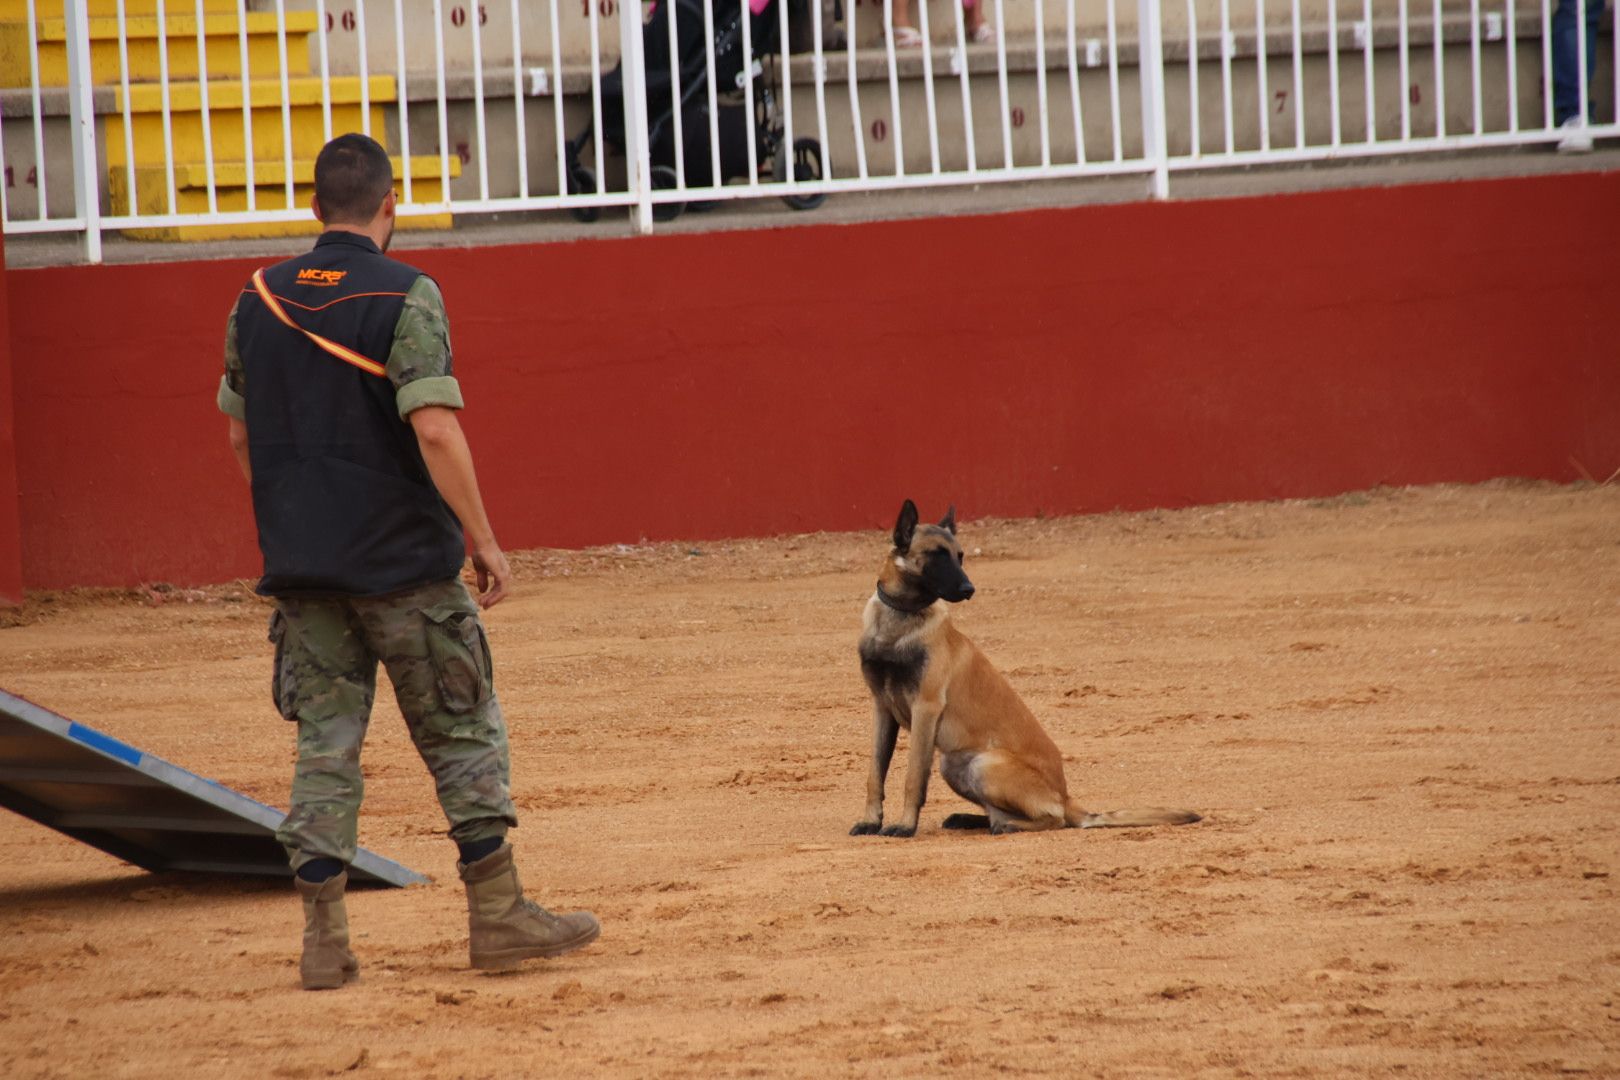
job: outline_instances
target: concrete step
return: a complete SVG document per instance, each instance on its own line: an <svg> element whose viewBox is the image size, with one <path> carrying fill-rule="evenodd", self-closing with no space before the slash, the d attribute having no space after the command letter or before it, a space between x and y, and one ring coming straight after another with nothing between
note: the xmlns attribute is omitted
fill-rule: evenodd
<svg viewBox="0 0 1620 1080"><path fill-rule="evenodd" d="M61 19L65 17L66 0L34 0L34 18L38 20L50 18ZM0 0L0 20L26 21L28 6L27 0ZM159 9L158 0L123 0L123 11L126 16L144 15L155 16ZM119 12L118 0L87 0L88 14L92 17L116 17ZM242 0L202 0L203 11L210 13L226 13L238 11ZM196 0L168 0L163 6L166 14L195 14L197 6Z"/></svg>
<svg viewBox="0 0 1620 1080"><path fill-rule="evenodd" d="M279 74L281 66L275 14L249 13L244 20L234 12L206 15L203 23L208 73L211 79L240 75L241 65L239 30L246 30L249 73L262 77ZM155 81L161 77L158 17L141 15L125 19L129 79L136 82ZM197 39L198 22L194 14L168 15L163 24L170 79L196 79L199 74ZM89 21L92 79L98 86L119 83L122 72L117 18L96 16ZM58 17L36 21L40 84L44 86L66 86L68 76L66 22ZM27 21L0 20L0 88L29 86L29 34ZM286 20L288 69L300 75L308 73L306 39L319 26L315 13L289 13Z"/></svg>
<svg viewBox="0 0 1620 1080"><path fill-rule="evenodd" d="M286 93L293 159L313 158L328 139L323 118L321 79L304 76L288 80ZM208 83L208 112L214 159L228 161L246 158L243 115L243 84L237 80ZM281 81L277 78L248 83L254 157L266 161L284 158ZM132 85L129 92L135 164L162 164L165 159L161 88L154 84ZM172 85L170 95L173 155L175 161L205 161L201 83ZM344 77L330 80L331 134L364 130L360 79ZM114 92L114 110L103 118L108 165L121 166L128 160L124 143L123 92L121 87ZM381 138L385 129L385 106L395 101L395 84L392 76L374 76L368 79L370 126L373 137Z"/></svg>
<svg viewBox="0 0 1620 1080"><path fill-rule="evenodd" d="M308 222L294 222L190 226L127 230L125 235L140 239L178 241L308 235L320 231L312 216ZM206 167L198 162L175 166L175 213L205 212L208 208ZM247 167L245 161L222 162L215 167L216 206L222 211L247 210ZM135 212L146 214L170 213L163 166L141 166L135 170ZM258 209L287 208L284 162L255 162L253 171L255 204ZM411 158L412 204L432 204L444 198L439 157L423 155ZM293 161L293 208L308 208L313 194L313 159L301 159ZM108 171L108 194L113 214L130 212L129 172L121 168ZM449 228L453 223L450 213L399 217L399 229ZM449 175L452 180L461 173L459 159L451 157ZM403 171L403 160L392 158L396 175Z"/></svg>

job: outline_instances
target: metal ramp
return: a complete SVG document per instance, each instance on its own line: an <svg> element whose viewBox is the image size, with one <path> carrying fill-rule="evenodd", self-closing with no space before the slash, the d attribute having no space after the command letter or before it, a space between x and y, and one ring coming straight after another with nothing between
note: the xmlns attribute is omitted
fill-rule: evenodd
<svg viewBox="0 0 1620 1080"><path fill-rule="evenodd" d="M0 689L0 805L147 870L291 877L284 850L273 836L285 813ZM349 871L351 881L403 886L428 882L426 876L361 848Z"/></svg>

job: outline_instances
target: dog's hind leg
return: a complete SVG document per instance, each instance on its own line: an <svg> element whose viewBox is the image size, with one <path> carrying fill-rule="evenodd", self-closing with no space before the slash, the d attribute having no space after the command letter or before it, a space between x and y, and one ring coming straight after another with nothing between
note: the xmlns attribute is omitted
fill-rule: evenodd
<svg viewBox="0 0 1620 1080"><path fill-rule="evenodd" d="M1055 819L1047 815L1037 818L1026 818L1008 814L992 807L989 816L991 833L995 835L1017 832L1026 832L1045 831L1064 828L1065 824L1061 818Z"/></svg>
<svg viewBox="0 0 1620 1080"><path fill-rule="evenodd" d="M979 786L980 781L979 770L976 765L980 758L979 754L972 752L959 752L941 755L940 766L941 777L953 791L965 800L983 807L984 802ZM943 829L962 830L989 829L992 824L987 814L954 813L947 816L940 825Z"/></svg>
<svg viewBox="0 0 1620 1080"><path fill-rule="evenodd" d="M946 817L941 824L941 828L953 830L967 830L988 829L992 826L989 816L984 814L954 813Z"/></svg>
<svg viewBox="0 0 1620 1080"><path fill-rule="evenodd" d="M1065 802L1061 795L1036 771L1015 758L990 751L978 757L975 770L981 805L987 810L992 833L1051 830L1065 827Z"/></svg>

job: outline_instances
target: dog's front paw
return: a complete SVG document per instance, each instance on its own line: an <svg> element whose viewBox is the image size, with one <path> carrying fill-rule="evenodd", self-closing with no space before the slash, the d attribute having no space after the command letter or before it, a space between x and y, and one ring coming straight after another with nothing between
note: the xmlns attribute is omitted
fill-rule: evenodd
<svg viewBox="0 0 1620 1080"><path fill-rule="evenodd" d="M853 836L870 835L878 833L881 828L881 822L861 821L855 824L850 830L849 835Z"/></svg>
<svg viewBox="0 0 1620 1080"><path fill-rule="evenodd" d="M890 825L881 829L880 835L888 837L913 837L917 829L915 825L908 826L902 825Z"/></svg>

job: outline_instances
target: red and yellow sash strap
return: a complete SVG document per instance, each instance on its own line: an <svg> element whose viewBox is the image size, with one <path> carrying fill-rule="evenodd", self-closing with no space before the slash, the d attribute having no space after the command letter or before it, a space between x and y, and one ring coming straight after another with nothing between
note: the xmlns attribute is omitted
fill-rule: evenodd
<svg viewBox="0 0 1620 1080"><path fill-rule="evenodd" d="M373 375L386 376L386 367L355 351L301 327L290 317L276 297L269 291L261 269L253 272L252 282L259 296L268 308L281 322L302 333L323 350L339 359Z"/></svg>

